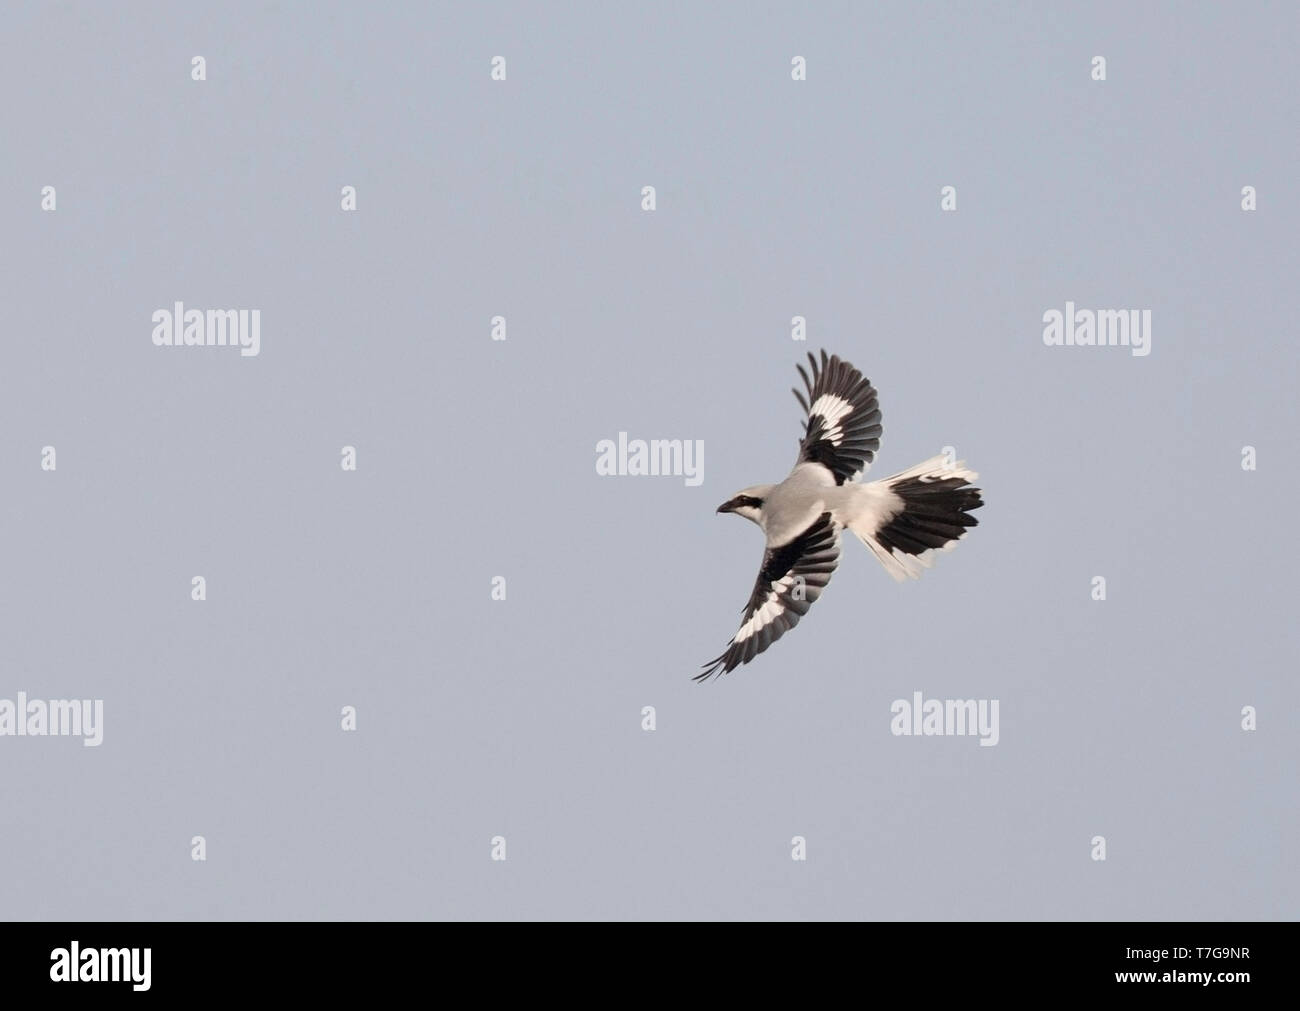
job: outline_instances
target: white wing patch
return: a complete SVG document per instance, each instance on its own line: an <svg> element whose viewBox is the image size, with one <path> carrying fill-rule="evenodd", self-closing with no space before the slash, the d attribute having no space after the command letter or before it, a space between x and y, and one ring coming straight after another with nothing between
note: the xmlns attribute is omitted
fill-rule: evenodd
<svg viewBox="0 0 1300 1011"><path fill-rule="evenodd" d="M839 422L853 409L853 404L848 400L833 394L823 394L813 404L809 413L810 417L820 415L824 420L825 429L823 437L837 447L842 443L844 434Z"/></svg>
<svg viewBox="0 0 1300 1011"><path fill-rule="evenodd" d="M763 604L739 630L734 637L734 641L742 642L766 626L786 609L780 600L780 595L790 589L794 584L796 577L792 574L788 574L779 580L772 582L770 591Z"/></svg>

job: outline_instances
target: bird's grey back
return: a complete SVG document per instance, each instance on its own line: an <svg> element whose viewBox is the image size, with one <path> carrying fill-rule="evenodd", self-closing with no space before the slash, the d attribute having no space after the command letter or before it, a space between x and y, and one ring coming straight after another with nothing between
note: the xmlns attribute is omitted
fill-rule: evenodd
<svg viewBox="0 0 1300 1011"><path fill-rule="evenodd" d="M769 546L784 544L805 530L826 507L827 496L840 491L827 470L819 465L799 463L783 481L772 489L764 503L765 532Z"/></svg>

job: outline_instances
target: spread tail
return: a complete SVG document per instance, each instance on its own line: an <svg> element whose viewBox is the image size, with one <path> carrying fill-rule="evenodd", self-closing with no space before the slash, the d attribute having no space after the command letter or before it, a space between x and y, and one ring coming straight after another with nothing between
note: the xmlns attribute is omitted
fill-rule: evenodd
<svg viewBox="0 0 1300 1011"><path fill-rule="evenodd" d="M970 485L979 476L960 462L949 465L942 454L886 479L861 485L856 506L847 525L866 545L896 580L915 579L932 564L936 552L950 550L978 520L969 514L983 504L980 489Z"/></svg>

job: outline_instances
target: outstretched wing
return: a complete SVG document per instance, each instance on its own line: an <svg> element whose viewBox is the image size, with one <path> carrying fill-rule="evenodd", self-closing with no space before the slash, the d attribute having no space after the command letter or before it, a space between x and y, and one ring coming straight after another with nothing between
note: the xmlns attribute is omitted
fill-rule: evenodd
<svg viewBox="0 0 1300 1011"><path fill-rule="evenodd" d="M705 665L703 672L693 679L700 682L714 675L726 673L751 660L796 625L828 583L839 559L841 525L834 521L830 512L823 512L806 530L784 545L768 546L751 596L745 608L741 626L722 655Z"/></svg>
<svg viewBox="0 0 1300 1011"><path fill-rule="evenodd" d="M851 364L822 350L820 364L810 352L811 378L801 365L797 366L807 391L807 400L796 388L793 392L807 414L798 462L821 464L832 474L837 485L853 480L870 465L879 446L882 429L877 393L869 381Z"/></svg>

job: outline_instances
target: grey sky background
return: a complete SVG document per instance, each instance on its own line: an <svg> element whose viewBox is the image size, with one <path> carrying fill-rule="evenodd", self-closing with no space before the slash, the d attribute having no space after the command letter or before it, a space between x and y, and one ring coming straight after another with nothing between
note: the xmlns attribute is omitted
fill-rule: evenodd
<svg viewBox="0 0 1300 1011"><path fill-rule="evenodd" d="M11 4L0 44L0 252L6 311L0 372L0 698L103 698L105 742L0 737L0 915L13 919L452 918L1294 919L1297 908L1297 425L1297 13L1293 4L710 5L99 5ZM871 477L887 476L953 444L986 489L980 526L918 582L897 586L852 537L829 589L794 633L717 684L689 680L733 635L763 550L757 529L713 510L740 487L785 476L801 432L794 363L823 345L858 365L879 387L885 434ZM262 354L152 346L150 314L174 303L262 310ZM927 697L1000 699L1001 743L890 735L890 702L920 689ZM1041 316L1065 305L1153 310L1153 351L1043 347ZM595 444L622 431L634 438L703 439L705 480L597 476ZM791 316L808 317L807 345L789 339ZM339 470L341 446L358 447L357 473ZM341 706L358 707L358 731L339 730ZM958 188L957 212L939 211L941 186ZM357 186L358 211L339 210L341 186ZM41 446L57 447L58 472L40 471ZM808 58L808 81L790 81L791 56ZM657 186L658 210L640 211L641 186ZM207 837L208 861L190 861L191 836ZM508 58L508 81L489 80L492 56ZM495 314L508 317L508 341L488 339ZM1240 210L1241 186L1257 187L1259 210ZM807 862L790 860L791 836L807 837ZM1241 706L1258 708L1258 731L1240 729ZM57 212L39 209L44 185L58 187ZM1092 576L1107 577L1108 601L1090 600ZM488 858L496 834L508 837L508 861ZM190 80L191 56L207 58L207 81ZM190 577L202 574L209 599L190 601ZM1106 836L1108 860L1089 859L1092 836ZM1239 467L1246 444L1258 447L1258 471Z"/></svg>

